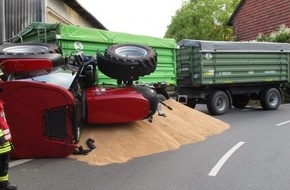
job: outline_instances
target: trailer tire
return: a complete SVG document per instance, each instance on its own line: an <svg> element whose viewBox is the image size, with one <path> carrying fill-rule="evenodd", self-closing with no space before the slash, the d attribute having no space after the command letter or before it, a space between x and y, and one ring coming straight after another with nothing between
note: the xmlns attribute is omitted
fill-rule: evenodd
<svg viewBox="0 0 290 190"><path fill-rule="evenodd" d="M209 96L207 102L207 108L209 112L213 115L221 115L225 113L226 113L229 108L229 99L226 93L222 91L213 91Z"/></svg>
<svg viewBox="0 0 290 190"><path fill-rule="evenodd" d="M197 103L195 99L189 98L187 100L187 104L185 104L189 107L194 109L195 108Z"/></svg>
<svg viewBox="0 0 290 190"><path fill-rule="evenodd" d="M281 103L281 94L279 90L275 88L267 88L263 90L260 95L260 101L261 105L264 110L277 110Z"/></svg>
<svg viewBox="0 0 290 190"><path fill-rule="evenodd" d="M235 108L242 109L246 107L248 105L249 99L247 96L239 95L238 95L233 98L233 102L232 104Z"/></svg>
<svg viewBox="0 0 290 190"><path fill-rule="evenodd" d="M155 71L157 64L157 55L156 51L149 47L148 46L132 44L117 44L108 47L105 52L103 57L99 52L97 56L98 60L98 67L101 72L110 77L118 80L129 81L138 80L140 76L148 75Z"/></svg>

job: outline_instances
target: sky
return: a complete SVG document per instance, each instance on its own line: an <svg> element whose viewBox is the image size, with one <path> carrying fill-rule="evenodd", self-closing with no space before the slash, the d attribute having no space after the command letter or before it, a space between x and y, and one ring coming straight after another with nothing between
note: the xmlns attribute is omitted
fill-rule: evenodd
<svg viewBox="0 0 290 190"><path fill-rule="evenodd" d="M118 32L122 32L132 34L136 34L150 36L154 37L163 38L167 30L167 26L170 25L172 16L174 16L177 10L180 9L184 0L76 0L110 31Z"/></svg>

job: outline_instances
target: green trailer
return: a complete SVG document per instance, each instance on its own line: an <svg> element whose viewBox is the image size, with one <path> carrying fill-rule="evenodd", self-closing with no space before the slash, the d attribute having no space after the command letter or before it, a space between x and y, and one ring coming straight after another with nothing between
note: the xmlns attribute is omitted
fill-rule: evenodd
<svg viewBox="0 0 290 190"><path fill-rule="evenodd" d="M92 28L81 27L69 25L65 25L58 23L53 24L36 22L31 24L15 36L14 42L36 42L53 43L60 46L64 55L69 55L75 50L74 43L79 41L83 46L83 52L87 55L96 56L97 51L103 54L106 48L114 44L127 43L139 44L148 46L156 50L158 63L155 72L147 76L142 77L136 82L143 83L148 83L165 82L171 85L176 85L176 64L176 43L174 39L166 38L158 38L147 36L137 35L125 33L114 32ZM101 83L112 84L116 84L116 80L106 76L102 73L98 71L99 81Z"/></svg>
<svg viewBox="0 0 290 190"><path fill-rule="evenodd" d="M217 115L224 114L232 105L237 108L245 108L250 100L259 100L264 110L274 110L278 108L281 102L282 97L282 86L289 81L289 63L290 45L285 43L248 42L234 42L212 41L204 41L184 39L177 43L179 47L177 50L177 59L176 68L178 101L193 107L197 104L207 104L208 111L212 114Z"/></svg>

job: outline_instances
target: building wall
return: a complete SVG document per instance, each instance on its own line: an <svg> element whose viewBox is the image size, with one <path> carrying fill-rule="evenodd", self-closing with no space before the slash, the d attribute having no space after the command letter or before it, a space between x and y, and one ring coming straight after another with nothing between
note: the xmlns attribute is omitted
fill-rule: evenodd
<svg viewBox="0 0 290 190"><path fill-rule="evenodd" d="M8 42L12 42L11 38L15 37L15 35L33 22L64 23L62 24L76 25L86 27L90 27L94 28L105 29L103 25L89 13L84 9L74 0L0 0L0 44Z"/></svg>
<svg viewBox="0 0 290 190"><path fill-rule="evenodd" d="M0 43L13 37L21 30L25 27L32 22L40 22L43 20L44 14L43 15L44 8L44 4L42 0L0 0L0 15L1 13L0 21L1 25L0 30Z"/></svg>
<svg viewBox="0 0 290 190"><path fill-rule="evenodd" d="M93 27L90 22L89 22L84 18L76 12L76 10L71 9L69 6L62 1L56 0L47 0L46 9L46 17L45 22L49 23L53 23L57 22L70 25L77 25L87 27Z"/></svg>
<svg viewBox="0 0 290 190"><path fill-rule="evenodd" d="M286 26L290 27L290 0L245 0L244 4L240 8L236 14L233 21L233 25L234 33L236 40L242 41L253 40L257 37L259 33L269 34L277 29L281 24L285 24Z"/></svg>

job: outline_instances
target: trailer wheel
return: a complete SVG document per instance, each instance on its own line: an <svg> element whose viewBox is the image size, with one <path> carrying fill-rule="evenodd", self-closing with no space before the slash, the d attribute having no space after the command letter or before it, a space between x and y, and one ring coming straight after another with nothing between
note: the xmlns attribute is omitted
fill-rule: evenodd
<svg viewBox="0 0 290 190"><path fill-rule="evenodd" d="M263 90L260 96L260 101L261 105L264 110L275 110L280 106L281 100L281 95L278 89L274 88L268 88Z"/></svg>
<svg viewBox="0 0 290 190"><path fill-rule="evenodd" d="M235 108L242 109L246 107L249 101L249 98L247 96L237 95L239 96L235 96L233 99L233 105Z"/></svg>
<svg viewBox="0 0 290 190"><path fill-rule="evenodd" d="M187 105L189 107L194 109L196 106L196 100L192 98L188 98L186 106Z"/></svg>
<svg viewBox="0 0 290 190"><path fill-rule="evenodd" d="M220 115L225 114L229 107L229 99L226 93L222 91L213 91L208 98L207 103L207 108L210 113L214 115Z"/></svg>
<svg viewBox="0 0 290 190"><path fill-rule="evenodd" d="M98 62L98 67L101 72L110 77L118 80L129 81L138 80L140 76L148 75L155 71L157 64L157 55L155 51L151 48L143 45L129 44L117 44L108 47L105 51L104 57L99 53L97 54Z"/></svg>

